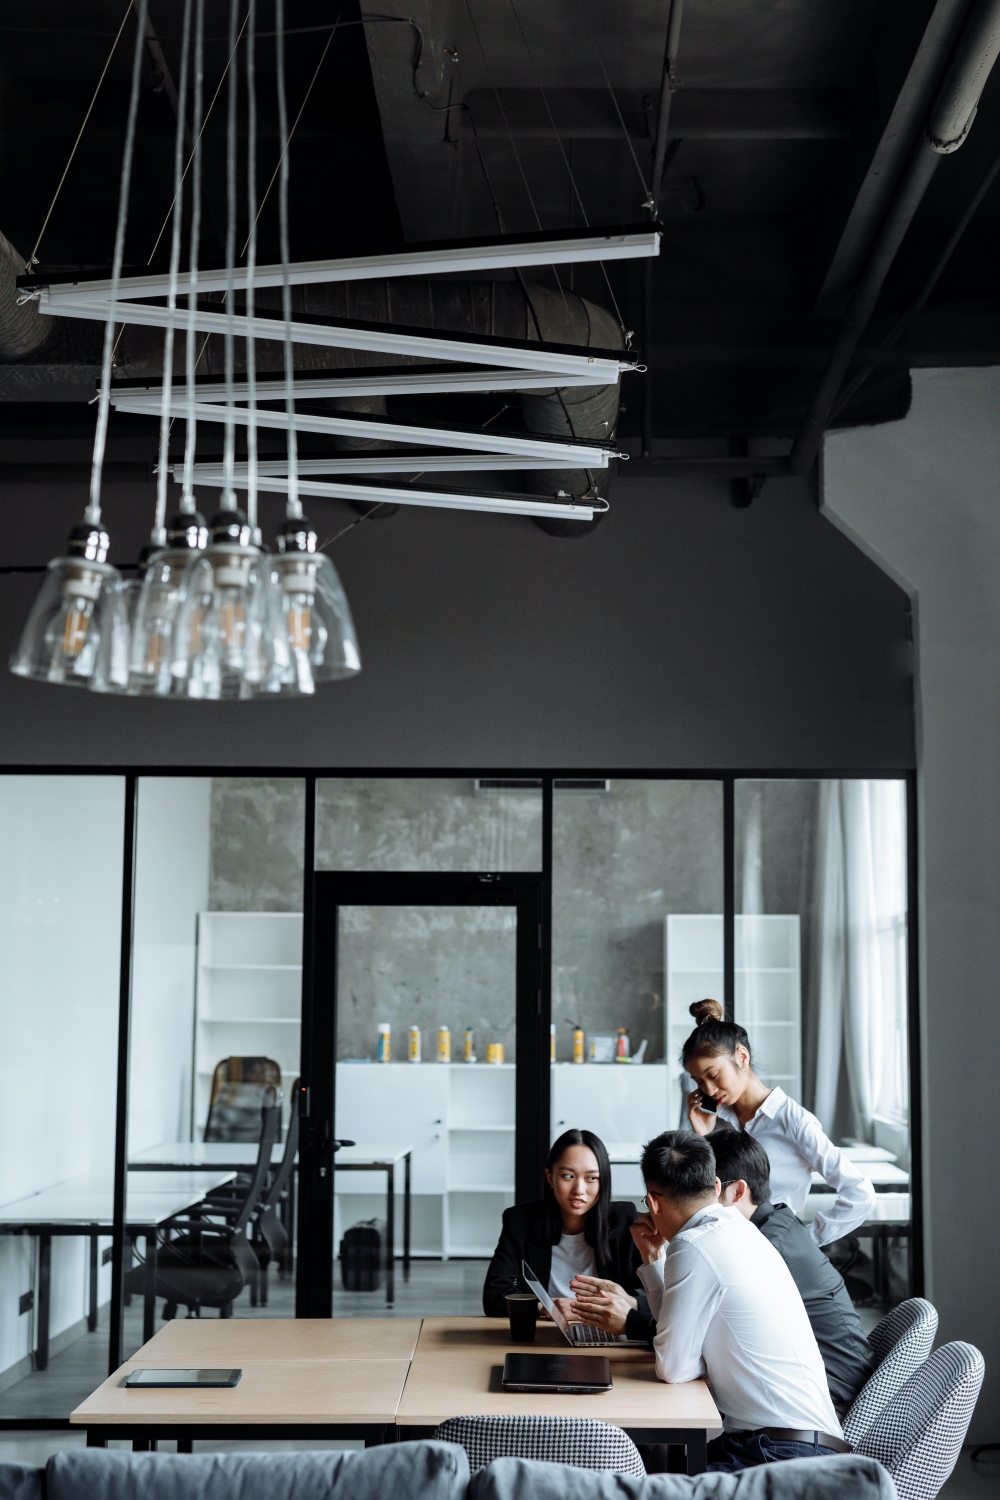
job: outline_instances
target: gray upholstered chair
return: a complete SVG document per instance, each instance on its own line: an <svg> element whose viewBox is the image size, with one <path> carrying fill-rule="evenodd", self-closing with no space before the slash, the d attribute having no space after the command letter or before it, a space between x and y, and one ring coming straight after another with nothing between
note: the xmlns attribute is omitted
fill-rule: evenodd
<svg viewBox="0 0 1000 1500"><path fill-rule="evenodd" d="M869 1335L868 1340L880 1362L853 1402L843 1421L844 1436L856 1451L864 1451L860 1445L865 1433L905 1383L924 1362L930 1353L937 1329L938 1315L932 1304L922 1298L914 1298L903 1302L885 1317Z"/></svg>
<svg viewBox="0 0 1000 1500"><path fill-rule="evenodd" d="M622 1429L593 1419L506 1415L450 1418L436 1429L435 1440L459 1444L466 1452L471 1470L475 1471L500 1458L515 1457L645 1477L646 1471L637 1447Z"/></svg>
<svg viewBox="0 0 1000 1500"><path fill-rule="evenodd" d="M865 1433L855 1451L880 1461L892 1477L900 1500L933 1500L952 1472L967 1432L984 1375L984 1359L978 1348L963 1342L954 1342L937 1349L900 1390Z"/></svg>

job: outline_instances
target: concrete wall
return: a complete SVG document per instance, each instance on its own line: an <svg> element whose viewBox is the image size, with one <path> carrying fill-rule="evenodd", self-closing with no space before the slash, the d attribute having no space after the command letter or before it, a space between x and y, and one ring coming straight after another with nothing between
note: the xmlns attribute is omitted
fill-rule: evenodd
<svg viewBox="0 0 1000 1500"><path fill-rule="evenodd" d="M215 777L211 783L210 838L208 909L228 911L302 911L305 791L301 778Z"/></svg>
<svg viewBox="0 0 1000 1500"><path fill-rule="evenodd" d="M967 1339L986 1355L986 1382L969 1435L974 1442L996 1439L1000 1373L1000 1279L994 1247L1000 1234L1000 1202L984 1183L981 1152L970 1148L970 1113L981 1131L979 1096L989 1099L992 1058L1000 1047L1000 1011L996 997L1000 953L1000 426L1000 369L916 371L912 411L902 423L831 435L825 450L825 513L908 589L913 600L919 675L919 837L921 897L924 1194L929 1295L941 1313L940 1340Z"/></svg>
<svg viewBox="0 0 1000 1500"><path fill-rule="evenodd" d="M804 481L773 482L749 510L735 510L723 481L650 481L617 481L610 513L591 538L569 542L545 535L528 519L404 509L394 518L351 526L331 548L357 622L364 670L356 681L329 686L310 701L207 705L102 698L0 675L0 762L19 765L192 766L208 769L422 767L463 770L541 766L621 769L898 767L912 764L912 698L904 598L899 589L818 514L814 490ZM0 486L0 511L16 518L17 551L11 561L42 562L59 553L85 502L84 486ZM148 537L153 491L110 484L105 497L114 558L131 559ZM36 576L0 578L0 659L11 650L37 586ZM316 503L320 536L331 536L357 517L334 502ZM272 534L277 512L271 496L262 511L266 535Z"/></svg>

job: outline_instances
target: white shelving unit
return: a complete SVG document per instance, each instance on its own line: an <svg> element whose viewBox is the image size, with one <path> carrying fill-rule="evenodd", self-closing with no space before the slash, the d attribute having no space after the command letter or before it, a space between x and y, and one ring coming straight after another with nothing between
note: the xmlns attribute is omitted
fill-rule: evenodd
<svg viewBox="0 0 1000 1500"><path fill-rule="evenodd" d="M215 911L198 913L197 938L192 1119L192 1138L202 1140L208 1110L212 1077L219 1060L232 1055L272 1057L281 1067L285 1095L284 1113L287 1126L290 1087L300 1069L302 915L297 913L256 913Z"/></svg>
<svg viewBox="0 0 1000 1500"><path fill-rule="evenodd" d="M750 1035L756 1070L766 1084L780 1085L791 1098L801 1098L801 1009L800 920L797 914L735 915L734 1014ZM724 998L723 919L721 914L674 914L665 917L666 1045L669 1075L669 1119L675 1125L680 1115L681 1101L679 1053L694 1024L687 1007L694 1001L708 997Z"/></svg>
<svg viewBox="0 0 1000 1500"><path fill-rule="evenodd" d="M502 1210L514 1202L514 1065L411 1063L337 1064L336 1134L363 1143L367 1141L412 1144L413 1254L427 1256L489 1257L495 1248ZM383 1174L352 1173L335 1176L335 1239L356 1220L384 1214L385 1179ZM401 1215L397 1213L397 1249L401 1248ZM401 1170L396 1181L397 1194L404 1189Z"/></svg>

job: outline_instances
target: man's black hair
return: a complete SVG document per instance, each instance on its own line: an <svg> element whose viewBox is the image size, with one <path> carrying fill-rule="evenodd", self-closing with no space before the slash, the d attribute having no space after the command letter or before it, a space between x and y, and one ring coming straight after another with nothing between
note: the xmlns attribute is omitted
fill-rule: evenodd
<svg viewBox="0 0 1000 1500"><path fill-rule="evenodd" d="M706 1139L714 1154L717 1175L723 1185L743 1179L746 1183L752 1203L757 1207L770 1198L770 1164L767 1154L754 1137L742 1131L730 1129L721 1129L717 1126Z"/></svg>
<svg viewBox="0 0 1000 1500"><path fill-rule="evenodd" d="M652 1140L644 1147L640 1167L646 1185L654 1191L674 1200L681 1200L701 1197L714 1190L716 1175L715 1157L707 1140L693 1132L676 1130L665 1132Z"/></svg>

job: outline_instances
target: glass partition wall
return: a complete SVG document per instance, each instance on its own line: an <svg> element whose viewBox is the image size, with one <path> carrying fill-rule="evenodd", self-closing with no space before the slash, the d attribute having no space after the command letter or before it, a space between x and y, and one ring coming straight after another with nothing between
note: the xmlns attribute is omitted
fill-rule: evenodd
<svg viewBox="0 0 1000 1500"><path fill-rule="evenodd" d="M827 1247L856 1300L880 1307L912 1294L913 1276L908 1020L910 1012L907 817L907 785L902 779L747 779L736 782L734 796L735 1016L748 1028L760 1077L813 1110L831 1139L846 1150L877 1189L876 1212L855 1232ZM803 1212L808 1219L830 1201L825 1184L815 1182Z"/></svg>
<svg viewBox="0 0 1000 1500"><path fill-rule="evenodd" d="M873 1180L879 1197L872 1220L829 1249L857 1301L877 1311L920 1288L919 1217L911 1194L912 852L903 779L192 776L0 776L6 958L0 1013L5 1054L19 1059L4 1095L6 1153L0 1163L0 1423L60 1420L105 1376L110 1355L112 1202L116 1149L129 1170L119 1233L125 1247L122 1353L192 1306L206 1316L397 1315L478 1310L485 1267L508 1203L537 1195L547 1144L571 1125L594 1129L610 1148L615 1197L639 1199L638 1152L645 1139L685 1119L680 1051L695 999L718 998L748 1029L760 1075L809 1107ZM253 1259L234 1266L225 1246L250 1191L274 1196L275 1244L250 1228ZM217 1236L215 1263L189 1263L197 1223ZM115 1103L128 1062L127 1139ZM127 1057L119 1058L119 1016L130 1020Z"/></svg>
<svg viewBox="0 0 1000 1500"><path fill-rule="evenodd" d="M126 1358L173 1316L294 1316L294 1171L279 1182L300 1059L302 964L302 906L305 787L302 778L143 777L137 783L128 1131L129 1185L135 1196L150 1203L151 1233L127 1232L123 1345ZM278 1232L263 1233L262 1216L273 1191ZM238 1252L233 1248L244 1225L248 1245Z"/></svg>
<svg viewBox="0 0 1000 1500"><path fill-rule="evenodd" d="M0 1000L0 1046L7 1065L0 1103L0 1420L8 1427L63 1419L106 1375L108 1366L123 881L125 777L92 776L0 775L0 920L4 960Z"/></svg>

